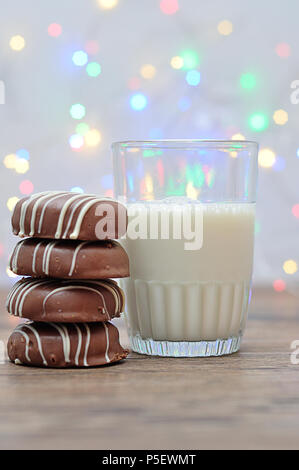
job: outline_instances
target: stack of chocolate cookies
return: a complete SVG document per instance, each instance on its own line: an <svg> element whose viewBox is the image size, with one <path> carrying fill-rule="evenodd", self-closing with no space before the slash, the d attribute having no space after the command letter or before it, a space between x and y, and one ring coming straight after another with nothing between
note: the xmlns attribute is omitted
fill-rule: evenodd
<svg viewBox="0 0 299 470"><path fill-rule="evenodd" d="M120 244L112 239L121 237L125 233L127 224L127 215L125 207L116 201L95 196L62 192L52 191L37 194L24 198L17 203L12 216L12 226L14 234L25 238L16 245L10 260L10 268L15 274L27 276L14 285L7 299L7 309L10 314L31 320L17 326L8 340L8 354L10 359L17 364L27 364L33 366L64 367L84 367L102 365L124 359L129 352L120 346L118 329L108 321L120 315L124 307L124 296L122 290L112 278L120 278L129 276L129 262L127 254Z"/></svg>

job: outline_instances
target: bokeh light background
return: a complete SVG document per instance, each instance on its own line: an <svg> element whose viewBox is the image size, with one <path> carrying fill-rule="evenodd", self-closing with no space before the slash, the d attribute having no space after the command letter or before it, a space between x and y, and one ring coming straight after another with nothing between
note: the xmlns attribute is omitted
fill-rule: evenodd
<svg viewBox="0 0 299 470"><path fill-rule="evenodd" d="M110 144L114 140L172 138L229 138L256 140L260 143L259 162L260 166L254 278L256 284L271 285L278 293L287 289L295 293L299 283L299 106L291 103L291 83L299 77L298 54L298 24L299 6L292 0L251 1L215 0L210 2L197 0L44 0L11 0L2 4L0 24L1 92L5 91L5 104L0 105L1 138L0 143L1 170L0 281L3 286L14 281L7 269L8 256L17 240L10 232L10 215L15 203L23 195L50 189L60 189L113 195L113 186Z"/></svg>

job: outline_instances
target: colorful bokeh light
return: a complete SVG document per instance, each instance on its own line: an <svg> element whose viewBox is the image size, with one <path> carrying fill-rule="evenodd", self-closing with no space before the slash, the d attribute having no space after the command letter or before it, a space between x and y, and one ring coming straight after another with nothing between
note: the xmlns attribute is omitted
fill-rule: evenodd
<svg viewBox="0 0 299 470"><path fill-rule="evenodd" d="M141 88L141 81L139 77L132 77L128 82L128 88L131 90L137 90Z"/></svg>
<svg viewBox="0 0 299 470"><path fill-rule="evenodd" d="M75 65L78 66L83 66L87 64L88 60L88 55L85 51L79 50L80 51L75 51L72 56L72 60Z"/></svg>
<svg viewBox="0 0 299 470"><path fill-rule="evenodd" d="M23 158L24 159L29 160L30 156L29 152L25 149L21 149L17 150L16 154L19 158Z"/></svg>
<svg viewBox="0 0 299 470"><path fill-rule="evenodd" d="M236 133L232 135L231 138L233 140L241 141L245 140L245 136L243 134L239 133Z"/></svg>
<svg viewBox="0 0 299 470"><path fill-rule="evenodd" d="M30 166L28 160L21 158L17 158L15 165L15 171L20 174L24 174L28 171Z"/></svg>
<svg viewBox="0 0 299 470"><path fill-rule="evenodd" d="M83 147L84 143L84 139L82 135L76 134L74 134L70 136L69 141L70 147L74 150L79 150Z"/></svg>
<svg viewBox="0 0 299 470"><path fill-rule="evenodd" d="M168 15L172 15L176 13L179 9L179 5L177 0L161 0L160 3L160 8L163 13Z"/></svg>
<svg viewBox="0 0 299 470"><path fill-rule="evenodd" d="M257 81L255 75L254 75L250 73L244 73L243 75L242 73L240 80L240 84L242 88L247 90L251 90L256 87Z"/></svg>
<svg viewBox="0 0 299 470"><path fill-rule="evenodd" d="M147 97L143 94L141 93L137 93L133 95L132 95L130 99L130 105L133 110L140 111L146 108L146 107L148 103Z"/></svg>
<svg viewBox="0 0 299 470"><path fill-rule="evenodd" d="M86 145L90 147L94 147L98 145L101 141L102 140L101 133L96 129L90 129L85 135L84 137Z"/></svg>
<svg viewBox="0 0 299 470"><path fill-rule="evenodd" d="M271 168L274 164L276 160L276 155L274 151L272 149L268 148L264 148L259 151L258 160L259 166L263 168Z"/></svg>
<svg viewBox="0 0 299 470"><path fill-rule="evenodd" d="M29 180L24 180L20 183L19 188L20 192L25 195L28 195L32 193L34 189L34 187L33 183Z"/></svg>
<svg viewBox="0 0 299 470"><path fill-rule="evenodd" d="M249 117L249 125L252 130L258 132L264 131L269 125L269 120L266 114L258 112L253 114Z"/></svg>
<svg viewBox="0 0 299 470"><path fill-rule="evenodd" d="M180 56L181 60L182 58L183 64L182 68L185 70L190 70L194 69L198 67L200 62L198 53L194 50L190 49L188 49L181 52Z"/></svg>
<svg viewBox="0 0 299 470"><path fill-rule="evenodd" d="M88 54L93 55L97 54L99 50L99 45L97 41L95 40L90 40L86 42L85 46L85 50Z"/></svg>
<svg viewBox="0 0 299 470"><path fill-rule="evenodd" d="M288 58L291 54L291 49L289 44L284 42L283 42L276 45L275 50L276 54L281 58Z"/></svg>
<svg viewBox="0 0 299 470"><path fill-rule="evenodd" d="M292 214L297 218L299 218L299 204L295 204L292 208Z"/></svg>
<svg viewBox="0 0 299 470"><path fill-rule="evenodd" d="M85 106L79 103L75 103L77 104L73 104L70 109L70 114L73 119L81 119L85 116L86 112Z"/></svg>
<svg viewBox="0 0 299 470"><path fill-rule="evenodd" d="M219 34L226 36L230 35L232 33L233 29L233 25L231 21L227 20L221 20L223 21L219 22L217 27Z"/></svg>
<svg viewBox="0 0 299 470"><path fill-rule="evenodd" d="M15 196L11 197L9 197L6 204L8 209L10 210L8 211L13 211L14 208L16 204L19 200L19 198Z"/></svg>
<svg viewBox="0 0 299 470"><path fill-rule="evenodd" d="M101 8L107 10L112 9L117 6L118 2L118 0L98 0L98 3Z"/></svg>
<svg viewBox="0 0 299 470"><path fill-rule="evenodd" d="M177 69L181 69L183 67L184 63L184 61L182 57L178 56L175 56L171 58L170 64L172 68Z"/></svg>
<svg viewBox="0 0 299 470"><path fill-rule="evenodd" d="M60 24L56 23L51 23L48 27L48 32L49 36L53 37L57 37L61 35L62 31L62 26Z"/></svg>
<svg viewBox="0 0 299 470"><path fill-rule="evenodd" d="M4 157L3 162L4 166L9 169L15 169L16 163L18 158L17 155L12 153L13 154L9 154Z"/></svg>
<svg viewBox="0 0 299 470"><path fill-rule="evenodd" d="M281 280L282 279L278 279L273 282L273 287L275 291L280 292L284 291L286 287L286 285L285 281Z"/></svg>
<svg viewBox="0 0 299 470"><path fill-rule="evenodd" d="M88 124L83 122L81 123L79 123L76 127L76 133L82 135L82 136L86 135L86 134L89 130L90 129Z"/></svg>
<svg viewBox="0 0 299 470"><path fill-rule="evenodd" d="M9 44L12 50L16 51L20 51L24 49L25 45L25 39L20 35L16 35L11 37Z"/></svg>
<svg viewBox="0 0 299 470"><path fill-rule="evenodd" d="M141 76L145 79L153 79L156 74L156 68L151 64L146 64L141 67L140 72Z"/></svg>
<svg viewBox="0 0 299 470"><path fill-rule="evenodd" d="M99 63L95 62L91 62L87 64L86 69L87 74L91 77L96 77L101 74L101 66Z"/></svg>
<svg viewBox="0 0 299 470"><path fill-rule="evenodd" d="M189 70L186 75L186 79L187 83L191 86L197 86L200 82L201 76L199 71L195 70Z"/></svg>
<svg viewBox="0 0 299 470"><path fill-rule="evenodd" d="M287 259L283 264L283 270L284 270L286 274L292 275L296 273L298 269L298 267L296 261L292 259Z"/></svg>
<svg viewBox="0 0 299 470"><path fill-rule="evenodd" d="M285 125L288 121L288 114L285 110L281 109L274 111L273 118L274 122L278 125Z"/></svg>

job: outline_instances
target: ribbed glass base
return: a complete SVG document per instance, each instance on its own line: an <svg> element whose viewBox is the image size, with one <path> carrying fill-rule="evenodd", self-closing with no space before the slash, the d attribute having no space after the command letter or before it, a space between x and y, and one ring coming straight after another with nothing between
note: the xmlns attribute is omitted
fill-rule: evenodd
<svg viewBox="0 0 299 470"><path fill-rule="evenodd" d="M142 354L169 357L202 357L219 356L231 354L237 352L239 349L241 341L241 336L235 336L224 339L220 339L213 341L205 341L193 342L183 341L179 342L173 341L157 341L150 339L143 339L138 335L130 337L131 344L133 351Z"/></svg>

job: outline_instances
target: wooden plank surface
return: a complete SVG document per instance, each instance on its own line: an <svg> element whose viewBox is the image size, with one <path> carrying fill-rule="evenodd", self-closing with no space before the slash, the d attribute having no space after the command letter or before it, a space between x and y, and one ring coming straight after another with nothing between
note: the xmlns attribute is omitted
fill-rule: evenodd
<svg viewBox="0 0 299 470"><path fill-rule="evenodd" d="M150 357L132 354L122 364L93 369L67 370L41 369L17 366L6 361L0 365L0 449L236 449L240 448L253 449L299 449L299 365L293 365L290 360L291 342L299 337L299 298L289 294L257 289L253 296L246 333L239 353L227 357L183 359ZM9 332L18 321L4 312L2 307L0 325L0 340L6 342ZM118 320L123 346L128 342L122 320ZM3 307L5 293L1 293L0 300Z"/></svg>

